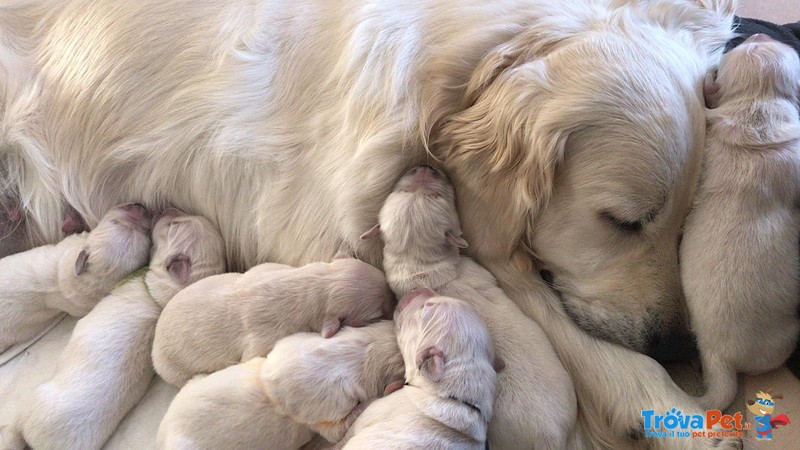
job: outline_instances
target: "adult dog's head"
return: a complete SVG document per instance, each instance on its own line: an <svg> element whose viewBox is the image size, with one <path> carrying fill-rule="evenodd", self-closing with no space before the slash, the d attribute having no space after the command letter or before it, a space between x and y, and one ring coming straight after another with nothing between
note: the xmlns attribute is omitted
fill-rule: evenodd
<svg viewBox="0 0 800 450"><path fill-rule="evenodd" d="M685 326L678 256L682 224L689 210L701 166L705 121L701 87L703 78L730 33L732 6L728 1L697 2L674 0L639 2L617 1L615 5L570 6L563 16L551 15L485 56L465 90L461 110L443 119L435 150L455 183L465 235L472 244L471 254L502 278L498 272L527 270L532 263L542 277L560 293L568 313L585 331L657 357L669 357Z"/></svg>

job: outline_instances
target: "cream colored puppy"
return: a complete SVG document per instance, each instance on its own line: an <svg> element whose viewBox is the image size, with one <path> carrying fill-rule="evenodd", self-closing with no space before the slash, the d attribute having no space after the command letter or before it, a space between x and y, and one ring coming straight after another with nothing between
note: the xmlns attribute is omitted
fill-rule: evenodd
<svg viewBox="0 0 800 450"><path fill-rule="evenodd" d="M224 247L220 234L208 220L197 216L187 216L170 209L156 221L153 231L153 246L149 269L125 282L106 297L85 317L79 321L63 353L56 373L52 380L39 386L33 393L32 398L23 404L15 427L4 431L5 446L10 448L61 449L89 450L101 448L125 415L144 395L154 374L150 354L156 321L163 305L182 288L204 277L222 272L225 268Z"/></svg>
<svg viewBox="0 0 800 450"><path fill-rule="evenodd" d="M401 387L403 383L404 363L397 344L392 322L383 321L361 328L346 328L329 340L314 333L300 333L279 340L266 359L257 358L209 375L195 377L181 390L171 405L159 429L158 448L235 449L269 448L274 449L296 449L311 440L315 431L331 442L339 442L368 401Z"/></svg>
<svg viewBox="0 0 800 450"><path fill-rule="evenodd" d="M130 204L113 208L107 212L94 230L67 237L57 244L40 247L0 259L0 352L14 344L28 340L36 335L61 312L66 312L74 316L85 316L103 297L109 293L118 281L146 263L150 244L149 234L151 218L142 205Z"/></svg>
<svg viewBox="0 0 800 450"><path fill-rule="evenodd" d="M709 110L704 176L692 212L688 218L681 248L682 274L692 325L697 337L707 391L699 400L704 408L725 409L734 398L737 388L736 372L756 373L768 371L784 363L795 347L800 327L797 311L800 300L800 264L798 257L800 222L800 122L798 116L798 93L800 89L800 61L794 50L763 35L754 35L726 55L719 68L717 79L706 83L706 100L713 109Z"/></svg>
<svg viewBox="0 0 800 450"><path fill-rule="evenodd" d="M331 337L343 325L362 326L371 321L390 316L394 301L383 274L379 269L353 258L340 258L328 263L314 263L298 268L277 264L261 264L242 274L227 274L210 277L181 292L165 309L157 325L153 351L153 359L157 373L169 383L180 387L194 375L213 372L257 356L266 356L279 339L297 332L310 331L321 332L324 337Z"/></svg>
<svg viewBox="0 0 800 450"><path fill-rule="evenodd" d="M405 296L395 312L395 320L398 342L405 361L407 385L397 392L371 403L355 422L337 448L358 449L412 448L425 449L468 449L483 450L486 444L487 425L492 416L497 377L493 364L495 360L490 333L473 307L463 301L438 295L429 289L419 288Z"/></svg>
<svg viewBox="0 0 800 450"><path fill-rule="evenodd" d="M389 284L396 295L401 296L418 287L428 287L444 295L464 300L477 310L491 333L496 350L507 366L497 378L500 387L493 418L489 426L489 442L491 447L500 449L531 448L564 449L576 421L577 401L571 378L561 363L545 333L507 297L489 272L469 258L459 254L459 249L468 246L462 237L452 187L443 175L429 166L418 166L411 169L398 181L381 210L380 223L362 236L365 240L381 234L384 242L384 266Z"/></svg>

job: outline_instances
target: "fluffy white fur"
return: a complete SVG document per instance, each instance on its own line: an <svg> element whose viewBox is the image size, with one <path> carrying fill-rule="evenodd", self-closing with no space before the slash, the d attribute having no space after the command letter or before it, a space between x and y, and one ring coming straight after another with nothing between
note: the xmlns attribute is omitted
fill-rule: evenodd
<svg viewBox="0 0 800 450"><path fill-rule="evenodd" d="M390 395L372 402L358 418L336 448L361 449L396 448L485 450L488 422L492 416L496 385L495 358L490 334L476 310L467 303L457 299L440 296L428 289L420 289L406 295L395 313L397 337L406 367L406 386ZM533 448L529 445L518 448Z"/></svg>
<svg viewBox="0 0 800 450"><path fill-rule="evenodd" d="M380 244L359 244L358 235L374 223L383 201L403 168L431 157L441 160L456 186L465 235L473 244L469 253L496 275L509 296L538 321L551 311L560 330L542 323L575 381L576 362L590 360L610 376L593 378L579 388L581 406L620 409L612 426L592 427L594 442L625 436L636 424L640 403L691 407L652 360L592 339L562 321L560 305L543 307L556 298L536 280L541 268L549 271L571 314L584 328L639 350L669 348L670 329L682 325L676 243L699 173L705 128L700 86L707 69L718 61L720 45L730 37L734 0L590 0L408 1L401 4L371 0L230 0L149 0L113 3L103 0L9 0L0 7L0 168L3 198L23 206L27 236L33 242L55 242L64 202L74 206L92 226L109 206L132 199L159 206L169 202L213 219L224 235L229 263L238 269L269 261L295 265L328 259L345 243L370 263L381 263ZM644 220L641 232L630 233L619 222ZM683 445L703 447L707 442L693 439Z"/></svg>
<svg viewBox="0 0 800 450"><path fill-rule="evenodd" d="M190 381L173 402L160 427L158 440L160 448L189 448L208 449L229 448L244 449L260 447L265 443L274 444L278 448L297 448L310 441L315 431L332 443L341 440L367 402L403 385L404 364L397 342L392 322L384 321L361 328L346 328L329 340L312 333L299 333L280 340L266 359L259 358L228 368L204 378L198 377ZM230 409L221 416L214 411Z"/></svg>
<svg viewBox="0 0 800 450"><path fill-rule="evenodd" d="M190 380L178 393L172 402L159 427L157 442L157 449L182 450L186 449L203 450L249 450L267 447L272 450L296 450L311 439L313 434L306 425L298 423L275 409L264 394L260 374L264 359L259 357L247 362L231 366L210 375L199 375Z"/></svg>
<svg viewBox="0 0 800 450"><path fill-rule="evenodd" d="M222 272L225 268L222 238L210 222L200 217L167 215L158 220L153 229L153 252L147 272L130 279L100 301L95 309L78 322L68 344L62 353L54 378L36 388L31 397L25 400L14 424L3 430L3 448L68 449L83 450L100 449L125 415L144 395L154 374L150 354L155 327L162 305L185 286L202 278Z"/></svg>
<svg viewBox="0 0 800 450"><path fill-rule="evenodd" d="M693 329L697 337L707 390L699 403L706 408L723 409L733 401L737 388L737 372L759 373L778 367L787 359L795 347L800 327L797 313L800 302L800 262L798 258L800 219L800 122L798 116L798 95L800 91L800 61L794 49L757 34L723 57L716 81L709 81L706 97L710 104L706 151L704 173L692 213L687 219L681 252L682 272Z"/></svg>
<svg viewBox="0 0 800 450"><path fill-rule="evenodd" d="M576 396L572 381L542 329L531 319L525 316L500 288L492 274L468 257L459 255L459 248L468 246L463 239L454 200L453 190L446 178L430 166L419 166L411 169L400 179L381 210L379 224L366 237L380 234L384 243L384 268L391 288L399 298L417 287L429 287L442 295L458 298L477 310L490 332L496 349L506 366L498 377L499 391L488 433L490 447L505 449L523 448L564 449L576 423L577 410Z"/></svg>
<svg viewBox="0 0 800 450"><path fill-rule="evenodd" d="M0 259L0 352L14 344L28 340L36 335L59 314L66 312L74 316L84 316L110 291L118 281L146 263L150 246L149 232L151 219L139 205L128 205L111 209L92 232L69 236L56 245L44 246Z"/></svg>
<svg viewBox="0 0 800 450"><path fill-rule="evenodd" d="M298 332L315 331L327 338L335 334L342 325L360 326L391 315L394 299L380 270L357 259L338 258L329 263L313 263L299 268L271 263L259 265L242 274L226 274L208 278L182 291L167 306L158 321L153 350L153 360L158 374L172 385L181 386L194 375L213 372L257 356L266 356L279 339Z"/></svg>

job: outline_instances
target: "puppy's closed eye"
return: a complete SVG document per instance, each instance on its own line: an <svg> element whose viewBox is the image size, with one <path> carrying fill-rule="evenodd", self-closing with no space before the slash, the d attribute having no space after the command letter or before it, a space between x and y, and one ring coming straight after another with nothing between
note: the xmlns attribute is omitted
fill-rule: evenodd
<svg viewBox="0 0 800 450"><path fill-rule="evenodd" d="M608 212L601 213L601 217L615 228L623 232L632 234L641 232L643 228L644 224L642 220L636 221L628 221L617 217Z"/></svg>

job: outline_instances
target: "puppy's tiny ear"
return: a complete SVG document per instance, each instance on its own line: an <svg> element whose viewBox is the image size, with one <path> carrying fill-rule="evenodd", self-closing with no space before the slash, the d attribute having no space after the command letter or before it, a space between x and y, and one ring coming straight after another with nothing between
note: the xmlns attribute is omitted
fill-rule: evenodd
<svg viewBox="0 0 800 450"><path fill-rule="evenodd" d="M706 107L709 109L713 109L718 106L721 96L721 89L719 84L716 80L716 73L712 72L705 75L703 86L703 91Z"/></svg>
<svg viewBox="0 0 800 450"><path fill-rule="evenodd" d="M178 254L169 259L166 266L167 270L174 280L183 285L188 283L189 278L191 271L191 266L192 266L190 258L184 254Z"/></svg>
<svg viewBox="0 0 800 450"><path fill-rule="evenodd" d="M327 317L322 324L321 331L322 337L326 339L331 337L335 335L340 329L342 325L342 320L338 317Z"/></svg>
<svg viewBox="0 0 800 450"><path fill-rule="evenodd" d="M493 367L496 373L500 373L501 372L505 369L506 365L504 360L500 355L496 354L495 355L493 362Z"/></svg>
<svg viewBox="0 0 800 450"><path fill-rule="evenodd" d="M467 242L463 237L454 235L453 233L448 231L446 234L448 241L457 247L461 249L469 247Z"/></svg>
<svg viewBox="0 0 800 450"><path fill-rule="evenodd" d="M421 352L418 358L418 363L420 371L432 382L437 382L441 380L445 370L445 360L443 351L435 346L427 348Z"/></svg>
<svg viewBox="0 0 800 450"><path fill-rule="evenodd" d="M78 255L75 264L75 276L79 276L85 272L87 268L89 255L87 249L83 249Z"/></svg>
<svg viewBox="0 0 800 450"><path fill-rule="evenodd" d="M402 389L405 384L405 380L399 379L401 380L396 380L389 383L385 388L384 392L384 396L388 395L398 390Z"/></svg>
<svg viewBox="0 0 800 450"><path fill-rule="evenodd" d="M362 240L369 240L374 238L380 235L380 224L376 224L369 230L361 235L360 238Z"/></svg>

